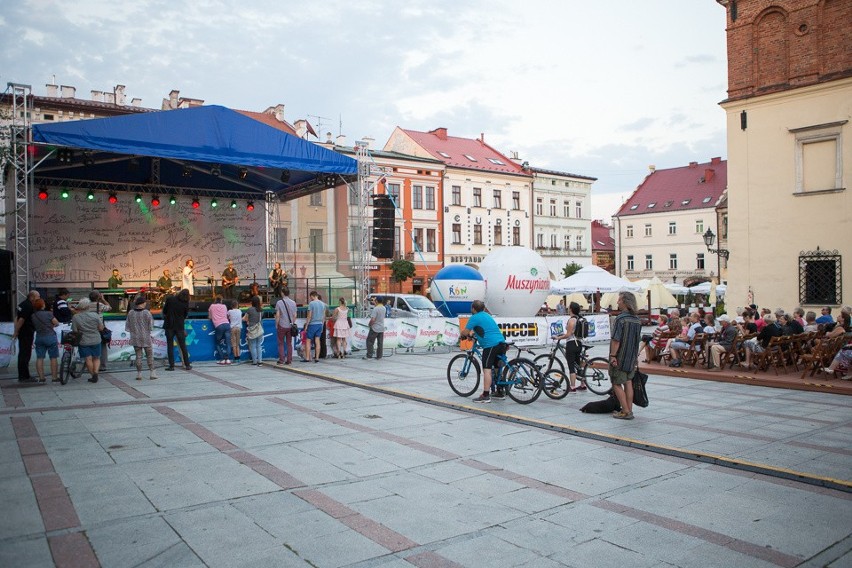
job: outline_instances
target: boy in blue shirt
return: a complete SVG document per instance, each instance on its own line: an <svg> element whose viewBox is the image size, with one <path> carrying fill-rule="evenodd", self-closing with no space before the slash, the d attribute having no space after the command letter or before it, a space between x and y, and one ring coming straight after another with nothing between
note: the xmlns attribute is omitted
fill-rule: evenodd
<svg viewBox="0 0 852 568"><path fill-rule="evenodd" d="M460 335L466 338L475 336L482 349L483 383L483 393L473 402L484 403L490 403L492 398L490 393L492 381L492 370L498 362L498 357L506 352L507 348L504 336L491 315L485 311L485 305L483 301L477 300L472 303L471 308L473 315L468 321L465 328ZM506 398L502 389L498 389L493 398L500 399Z"/></svg>

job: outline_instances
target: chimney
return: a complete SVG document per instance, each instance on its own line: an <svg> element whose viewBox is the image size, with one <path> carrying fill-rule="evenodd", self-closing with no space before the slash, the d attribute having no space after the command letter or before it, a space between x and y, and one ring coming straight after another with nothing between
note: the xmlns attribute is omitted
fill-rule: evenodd
<svg viewBox="0 0 852 568"><path fill-rule="evenodd" d="M122 85L116 85L114 89L114 99L115 103L122 106L126 104L126 96L125 92L126 86Z"/></svg>
<svg viewBox="0 0 852 568"><path fill-rule="evenodd" d="M346 144L346 136L341 134L336 137L336 145L339 146L345 146Z"/></svg>
<svg viewBox="0 0 852 568"><path fill-rule="evenodd" d="M268 108L266 112L273 115L277 121L281 122L285 122L285 113L284 115L285 108L285 104L277 104L276 106Z"/></svg>
<svg viewBox="0 0 852 568"><path fill-rule="evenodd" d="M651 173L655 172L656 168L656 166L652 164L648 166L648 168Z"/></svg>
<svg viewBox="0 0 852 568"><path fill-rule="evenodd" d="M131 101L131 106L136 107L141 107L141 102L142 102L141 98L133 98Z"/></svg>
<svg viewBox="0 0 852 568"><path fill-rule="evenodd" d="M326 135L326 143L328 144L332 144L332 136L333 136L331 132L327 132Z"/></svg>
<svg viewBox="0 0 852 568"><path fill-rule="evenodd" d="M76 97L76 88L72 86L60 85L61 93L61 98L70 98L72 99Z"/></svg>
<svg viewBox="0 0 852 568"><path fill-rule="evenodd" d="M697 167L698 163L694 161L689 163L689 167L692 168Z"/></svg>
<svg viewBox="0 0 852 568"><path fill-rule="evenodd" d="M115 104L115 93L111 93L105 92L103 93L104 97L104 102L108 104Z"/></svg>
<svg viewBox="0 0 852 568"><path fill-rule="evenodd" d="M303 139L306 137L307 131L306 125L307 121L303 119L299 119L294 122L294 126L296 133L298 137Z"/></svg>
<svg viewBox="0 0 852 568"><path fill-rule="evenodd" d="M59 92L58 91L58 86L54 84L46 84L47 92L47 97L57 97Z"/></svg>
<svg viewBox="0 0 852 568"><path fill-rule="evenodd" d="M97 102L103 102L103 92L101 91L95 90L91 90L91 100Z"/></svg>
<svg viewBox="0 0 852 568"><path fill-rule="evenodd" d="M712 157L710 163L713 164L720 164L721 162L721 157Z"/></svg>
<svg viewBox="0 0 852 568"><path fill-rule="evenodd" d="M481 133L480 137L480 141L483 145L485 142L484 137L484 133Z"/></svg>
<svg viewBox="0 0 852 568"><path fill-rule="evenodd" d="M435 135L438 139L443 140L447 140L447 128L443 127L441 127L434 130L430 131L430 133Z"/></svg>
<svg viewBox="0 0 852 568"><path fill-rule="evenodd" d="M714 176L715 170L711 168L705 168L705 172L703 180L704 178L705 183L710 183Z"/></svg>

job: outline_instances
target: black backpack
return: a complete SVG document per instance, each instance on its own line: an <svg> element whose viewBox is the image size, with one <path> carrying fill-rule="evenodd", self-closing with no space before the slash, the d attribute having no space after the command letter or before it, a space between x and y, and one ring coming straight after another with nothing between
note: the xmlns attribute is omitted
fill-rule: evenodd
<svg viewBox="0 0 852 568"><path fill-rule="evenodd" d="M574 336L579 339L586 339L589 334L589 323L587 319L581 316L579 316L575 324Z"/></svg>

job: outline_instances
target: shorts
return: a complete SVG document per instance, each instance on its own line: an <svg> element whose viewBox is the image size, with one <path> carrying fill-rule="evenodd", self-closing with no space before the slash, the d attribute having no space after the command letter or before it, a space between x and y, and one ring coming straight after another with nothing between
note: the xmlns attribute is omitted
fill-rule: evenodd
<svg viewBox="0 0 852 568"><path fill-rule="evenodd" d="M609 370L609 374L612 384L617 385L621 385L625 384L629 381L631 381L635 374L635 370L628 372L618 369L610 365Z"/></svg>
<svg viewBox="0 0 852 568"><path fill-rule="evenodd" d="M690 348L690 344L682 341L675 341L671 344L670 349L683 350L687 350Z"/></svg>
<svg viewBox="0 0 852 568"><path fill-rule="evenodd" d="M102 344L99 343L94 345L79 345L78 350L80 357L86 358L87 357L100 358L102 351Z"/></svg>
<svg viewBox="0 0 852 568"><path fill-rule="evenodd" d="M483 368L489 368L493 369L495 368L500 356L506 353L508 348L507 343L500 343L495 346L483 349L482 354L482 360Z"/></svg>
<svg viewBox="0 0 852 568"><path fill-rule="evenodd" d="M306 337L308 340L321 337L323 330L323 325L320 323L312 323L307 326Z"/></svg>
<svg viewBox="0 0 852 568"><path fill-rule="evenodd" d="M55 359L59 357L58 345L54 336L53 338L49 337L42 339L37 337L35 343L36 359L43 359L47 353L50 359Z"/></svg>

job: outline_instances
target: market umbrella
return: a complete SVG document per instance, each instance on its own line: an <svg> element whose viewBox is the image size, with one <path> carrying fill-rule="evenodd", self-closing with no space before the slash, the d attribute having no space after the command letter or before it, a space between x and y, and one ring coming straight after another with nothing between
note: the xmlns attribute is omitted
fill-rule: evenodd
<svg viewBox="0 0 852 568"><path fill-rule="evenodd" d="M676 307L678 304L677 300L671 292L667 289L665 285L657 276L650 280L645 292L644 299L648 301L648 295L650 292L650 308Z"/></svg>
<svg viewBox="0 0 852 568"><path fill-rule="evenodd" d="M566 296L566 306L570 305L571 302L575 302L579 304L583 310L588 310L590 306L588 301L585 295L581 293L574 293Z"/></svg>
<svg viewBox="0 0 852 568"><path fill-rule="evenodd" d="M673 282L667 282L663 284L672 294L677 295L686 295L691 290L687 287Z"/></svg>
<svg viewBox="0 0 852 568"><path fill-rule="evenodd" d="M615 292L624 291L636 292L641 288L635 284L616 276L597 266L591 265L582 268L573 275L560 281L551 283L551 293L563 295L575 293Z"/></svg>
<svg viewBox="0 0 852 568"><path fill-rule="evenodd" d="M708 303L711 307L715 307L717 303L717 286L714 281L710 286L709 293Z"/></svg>

